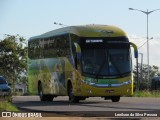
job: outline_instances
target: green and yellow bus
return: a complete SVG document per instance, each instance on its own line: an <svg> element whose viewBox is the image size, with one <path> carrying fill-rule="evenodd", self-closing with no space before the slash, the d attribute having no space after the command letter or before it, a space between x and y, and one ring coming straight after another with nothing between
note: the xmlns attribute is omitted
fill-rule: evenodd
<svg viewBox="0 0 160 120"><path fill-rule="evenodd" d="M110 99L114 102L119 102L121 96L133 96L133 78L131 50L131 46L133 46L135 53L135 57L138 58L138 53L136 45L133 43L129 42L129 39L124 31L119 28L114 26L104 25L83 25L81 26L70 26L51 31L38 36L31 37L28 42L28 70L29 88L29 92L33 94L39 94L41 101L52 101L54 97L61 96L69 96L69 102L79 102L79 100L84 100L89 97L103 97L106 101L106 99Z"/></svg>

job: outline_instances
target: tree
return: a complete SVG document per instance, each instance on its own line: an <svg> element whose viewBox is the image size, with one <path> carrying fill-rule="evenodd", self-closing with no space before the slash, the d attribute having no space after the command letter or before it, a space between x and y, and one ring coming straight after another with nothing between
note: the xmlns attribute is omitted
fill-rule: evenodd
<svg viewBox="0 0 160 120"><path fill-rule="evenodd" d="M14 36L10 35L7 35L4 39L0 41L0 75L1 75L5 76L8 80L9 83L12 83L13 87L13 92L14 90L14 83L18 80L19 80L22 74L27 74L27 48L25 44L25 42L26 40L22 37L18 35Z"/></svg>
<svg viewBox="0 0 160 120"><path fill-rule="evenodd" d="M149 82L148 79L148 65L147 64L143 64L141 68L141 64L139 62L138 67L138 76L140 85L139 83L139 89L141 90L148 89L151 85L151 79L155 76L160 76L160 74L159 67L154 65L153 66L149 66L149 71L150 75L149 78ZM133 70L134 74L134 80L137 85L137 76L136 65L134 68L134 72Z"/></svg>

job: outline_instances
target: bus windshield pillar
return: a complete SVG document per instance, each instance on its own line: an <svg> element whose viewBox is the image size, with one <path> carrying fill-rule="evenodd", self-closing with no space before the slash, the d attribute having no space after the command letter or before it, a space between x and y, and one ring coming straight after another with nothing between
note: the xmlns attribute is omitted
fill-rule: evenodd
<svg viewBox="0 0 160 120"><path fill-rule="evenodd" d="M75 61L77 62L74 62L78 65L75 65L77 70L79 70L81 73L81 49L78 43L74 43L76 50L76 57Z"/></svg>

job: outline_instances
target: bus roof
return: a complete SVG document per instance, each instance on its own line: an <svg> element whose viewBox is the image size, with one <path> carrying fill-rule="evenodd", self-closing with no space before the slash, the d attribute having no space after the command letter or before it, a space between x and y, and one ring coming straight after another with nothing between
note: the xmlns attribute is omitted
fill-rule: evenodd
<svg viewBox="0 0 160 120"><path fill-rule="evenodd" d="M115 26L103 25L85 25L81 26L69 26L54 30L47 32L38 36L31 37L30 40L36 39L40 39L47 38L60 35L67 34L74 34L81 37L114 37L127 36L127 34L121 29Z"/></svg>

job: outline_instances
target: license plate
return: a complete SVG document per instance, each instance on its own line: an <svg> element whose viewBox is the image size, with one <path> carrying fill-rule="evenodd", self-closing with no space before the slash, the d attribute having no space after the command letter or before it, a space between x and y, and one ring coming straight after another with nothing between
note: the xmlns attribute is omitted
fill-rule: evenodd
<svg viewBox="0 0 160 120"><path fill-rule="evenodd" d="M106 93L113 93L115 91L113 90L106 90Z"/></svg>

